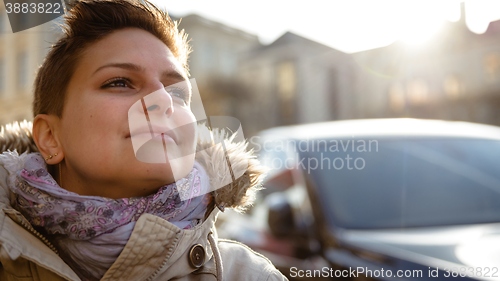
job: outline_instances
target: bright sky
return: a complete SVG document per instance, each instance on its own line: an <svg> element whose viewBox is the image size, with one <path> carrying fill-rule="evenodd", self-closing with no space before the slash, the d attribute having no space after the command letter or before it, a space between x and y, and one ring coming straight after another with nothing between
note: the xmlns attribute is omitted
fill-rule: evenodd
<svg viewBox="0 0 500 281"><path fill-rule="evenodd" d="M350 53L387 45L400 38L415 45L431 39L445 20L458 21L460 13L460 0L304 0L291 1L279 0L259 0L245 1L223 0L180 0L174 1L152 0L164 6L173 16L184 16L191 13L195 13L205 17L254 34L258 35L263 43L270 43L287 31L291 31L342 51ZM466 19L468 27L474 32L481 33L485 31L489 22L500 19L500 0L466 0Z"/></svg>

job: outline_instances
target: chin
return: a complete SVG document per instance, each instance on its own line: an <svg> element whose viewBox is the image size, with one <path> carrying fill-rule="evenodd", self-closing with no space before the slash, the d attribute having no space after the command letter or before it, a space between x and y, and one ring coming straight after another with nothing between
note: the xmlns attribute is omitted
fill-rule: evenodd
<svg viewBox="0 0 500 281"><path fill-rule="evenodd" d="M171 160L168 162L159 164L141 163L146 166L147 175L146 176L154 181L160 181L164 184L169 184L177 181L185 177L192 171L194 164L194 157L185 157L177 159Z"/></svg>

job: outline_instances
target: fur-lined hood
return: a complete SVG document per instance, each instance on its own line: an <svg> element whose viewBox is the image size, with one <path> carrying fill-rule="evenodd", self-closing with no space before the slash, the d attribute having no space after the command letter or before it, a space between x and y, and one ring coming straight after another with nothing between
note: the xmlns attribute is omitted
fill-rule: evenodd
<svg viewBox="0 0 500 281"><path fill-rule="evenodd" d="M214 130L210 133L207 127L199 124L198 129L200 131L196 156L196 161L204 166L210 178L211 186L216 187L223 186L212 191L215 200L215 204L222 210L225 208L232 208L238 211L243 211L254 202L256 191L260 189L261 184L264 174L264 170L251 151L247 151L247 142L234 142L235 135L229 136L222 130ZM37 152L38 150L32 138L32 123L27 121L6 124L0 128L0 152L17 150L18 153L31 152ZM240 171L241 176L236 177L234 171Z"/></svg>

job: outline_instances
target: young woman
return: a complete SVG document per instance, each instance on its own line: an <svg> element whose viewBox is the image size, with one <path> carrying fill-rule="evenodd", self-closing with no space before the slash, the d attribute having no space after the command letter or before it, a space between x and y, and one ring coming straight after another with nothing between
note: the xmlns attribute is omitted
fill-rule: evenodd
<svg viewBox="0 0 500 281"><path fill-rule="evenodd" d="M201 137L208 129L198 126L190 106L191 90L188 78L187 59L190 50L185 36L167 14L148 2L128 0L86 0L76 2L67 13L63 37L53 46L39 70L35 83L34 116L33 123L7 129L0 137L0 148L5 151L0 156L0 219L0 280L286 280L267 259L238 243L218 239L214 224L218 211L228 207L241 209L251 203L252 194L261 181L261 169L251 154L245 151L245 143L233 143L222 133L216 131L211 139ZM243 175L236 178L227 169L227 160L234 166L245 166ZM164 161L158 161L158 155L164 155ZM234 180L223 185L231 175ZM214 143L223 142L223 149Z"/></svg>

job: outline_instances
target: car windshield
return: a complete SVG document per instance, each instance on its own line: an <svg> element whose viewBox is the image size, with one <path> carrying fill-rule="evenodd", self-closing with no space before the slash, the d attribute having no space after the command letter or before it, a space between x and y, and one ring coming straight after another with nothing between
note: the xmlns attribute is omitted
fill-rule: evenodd
<svg viewBox="0 0 500 281"><path fill-rule="evenodd" d="M491 140L463 139L409 138L380 138L376 140L343 139L327 140L313 140L306 143L297 143L300 165L305 171L308 178L316 190L319 201L326 211L325 218L331 226L352 229L365 229L398 228L500 222L500 141Z"/></svg>

